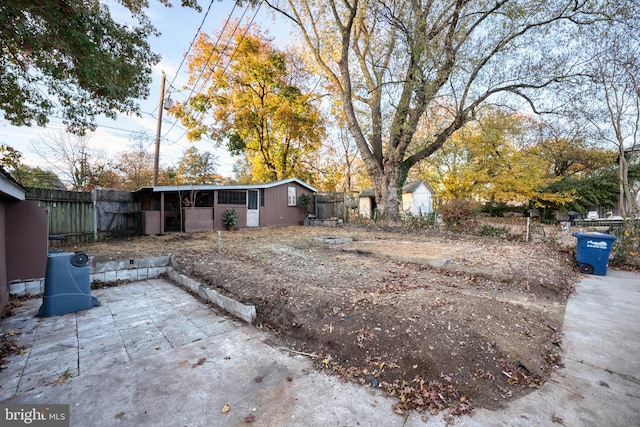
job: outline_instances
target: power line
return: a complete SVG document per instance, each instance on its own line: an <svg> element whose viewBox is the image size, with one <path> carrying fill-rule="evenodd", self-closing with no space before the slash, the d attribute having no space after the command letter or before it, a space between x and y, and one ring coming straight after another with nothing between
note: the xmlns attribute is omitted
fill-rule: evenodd
<svg viewBox="0 0 640 427"><path fill-rule="evenodd" d="M188 130L181 126L177 125L179 119L171 121L163 118L163 123L171 123L171 126L160 139L183 148L189 148L179 142L186 134ZM211 0L200 24L184 55L174 76L170 84L170 88L172 88L187 57L194 45L201 30L204 25L215 0ZM237 7L237 3L234 3L233 9L228 16L213 49L208 58L191 90L186 102L192 97L199 82L208 66L214 51L220 43L223 35ZM106 125L96 123L96 130L101 129L107 129L121 132L120 136L130 137L135 130L127 129ZM63 109L57 101L52 99L47 92L42 89L38 83L34 86L41 94L46 99L58 110L62 111ZM245 8L236 26L229 36L223 52L228 48L231 41L247 12L247 8ZM177 140L173 141L166 137L175 126L184 132ZM59 128L54 130L63 130L65 118L54 116L49 116L50 119L56 119L61 121L61 124L50 120L48 124ZM203 85L210 79L212 74L220 59L219 57L205 79ZM253 23L261 7L262 1L258 6L250 22L249 26ZM141 112L155 118L155 113L159 107L157 105L152 112ZM229 61L233 59L238 49L237 45ZM230 61L223 70L223 74L226 72L230 64ZM241 41L248 31L248 27L240 39ZM217 86L220 80L214 85Z"/></svg>
<svg viewBox="0 0 640 427"><path fill-rule="evenodd" d="M196 40L204 24L214 2L214 0L211 0L207 10L204 15L202 20L191 42L190 43L186 53L183 56L181 63L180 63L175 75L169 84L170 87L173 87L173 84L177 78L180 70L184 63Z"/></svg>
<svg viewBox="0 0 640 427"><path fill-rule="evenodd" d="M234 51L229 58L229 59L216 83L213 86L215 90L220 82L222 77L227 71L244 38L247 34L259 12L262 5L262 1L256 9L254 14L237 44L236 45ZM188 99L184 102L186 104L195 90L197 83L200 79L213 54L215 47L214 46L201 72L192 89ZM241 20L244 16L246 12L246 8L244 13L228 39L227 45L223 51L227 48L229 43L232 39L241 22ZM203 84L203 88L211 77L213 70L219 61L220 56L214 65ZM189 131L185 131L178 139L179 140L183 138ZM199 119L201 120L205 113L201 113Z"/></svg>
<svg viewBox="0 0 640 427"><path fill-rule="evenodd" d="M192 48L207 18L210 11L215 0L211 0L207 9L199 26L184 55L183 56L181 61L177 69L173 78L169 84L169 88L174 88L173 84L174 84L184 63ZM159 107L157 105L153 111L155 113ZM165 96L162 93L161 96Z"/></svg>
<svg viewBox="0 0 640 427"><path fill-rule="evenodd" d="M193 95L200 80L205 70L208 66L212 56L218 46L225 31L237 6L237 2L232 9L226 20L224 25L208 57L191 89L189 94L184 102L185 106L187 104ZM237 25L232 32L222 52L224 53L228 46L229 42L230 41L238 27ZM166 133L165 131L165 135L169 133L173 128L173 124ZM246 13L246 9L245 9L240 19L240 21ZM214 69L217 65L218 60L213 66ZM178 119L177 120L173 123L177 123ZM184 135L180 137L181 139Z"/></svg>

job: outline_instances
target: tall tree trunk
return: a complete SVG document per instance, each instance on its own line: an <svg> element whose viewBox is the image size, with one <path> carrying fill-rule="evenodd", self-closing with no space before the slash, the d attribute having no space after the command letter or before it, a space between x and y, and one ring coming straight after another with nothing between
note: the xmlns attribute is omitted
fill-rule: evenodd
<svg viewBox="0 0 640 427"><path fill-rule="evenodd" d="M374 193L378 212L388 219L395 219L399 213L399 197L398 184L400 167L390 167L383 170L368 171L372 179Z"/></svg>

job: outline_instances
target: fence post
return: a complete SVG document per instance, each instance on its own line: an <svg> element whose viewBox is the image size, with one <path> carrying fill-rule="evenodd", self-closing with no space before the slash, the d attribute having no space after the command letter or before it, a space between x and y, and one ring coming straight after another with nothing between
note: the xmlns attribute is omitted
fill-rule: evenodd
<svg viewBox="0 0 640 427"><path fill-rule="evenodd" d="M530 217L527 217L526 226L526 231L525 242L527 242L529 241L530 227Z"/></svg>
<svg viewBox="0 0 640 427"><path fill-rule="evenodd" d="M92 192L92 196L93 216L93 231L94 241L98 241L98 236L97 205L97 190L93 188Z"/></svg>

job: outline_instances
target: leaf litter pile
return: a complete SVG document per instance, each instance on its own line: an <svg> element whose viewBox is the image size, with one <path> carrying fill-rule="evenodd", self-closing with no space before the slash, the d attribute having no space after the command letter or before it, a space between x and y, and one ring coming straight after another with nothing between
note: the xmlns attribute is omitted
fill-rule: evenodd
<svg viewBox="0 0 640 427"><path fill-rule="evenodd" d="M541 386L554 368L561 365L561 330L566 302L578 278L571 254L547 243L521 243L504 240L371 225L332 227L294 227L242 230L222 233L221 252L217 251L217 233L177 234L135 237L123 244L117 240L83 245L81 249L100 260L173 254L181 271L221 293L246 304L255 305L257 313L256 326L271 332L273 345L311 357L318 368L343 380L381 389L397 400L392 410L401 415L413 410L435 414L444 410L453 415L468 413L479 407L494 409Z"/></svg>

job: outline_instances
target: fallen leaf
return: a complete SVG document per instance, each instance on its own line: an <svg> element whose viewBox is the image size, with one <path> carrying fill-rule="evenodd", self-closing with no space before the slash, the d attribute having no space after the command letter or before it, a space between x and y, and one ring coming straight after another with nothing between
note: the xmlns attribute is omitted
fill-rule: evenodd
<svg viewBox="0 0 640 427"><path fill-rule="evenodd" d="M226 404L222 407L221 412L223 414L227 414L225 413L229 412L230 408L229 404Z"/></svg>
<svg viewBox="0 0 640 427"><path fill-rule="evenodd" d="M67 368L57 379L49 382L46 384L50 385L63 383L68 379L73 377L72 373Z"/></svg>
<svg viewBox="0 0 640 427"><path fill-rule="evenodd" d="M255 415L251 414L249 414L244 418L244 422L247 423L253 423L256 419Z"/></svg>
<svg viewBox="0 0 640 427"><path fill-rule="evenodd" d="M116 420L117 419L123 419L125 415L125 412L122 412L122 411L115 415Z"/></svg>
<svg viewBox="0 0 640 427"><path fill-rule="evenodd" d="M397 414L403 415L404 414L404 410L399 406L401 405L395 405L393 408L393 412Z"/></svg>
<svg viewBox="0 0 640 427"><path fill-rule="evenodd" d="M206 357L201 357L197 362L192 365L192 368L196 368L194 367L201 366L207 360Z"/></svg>

